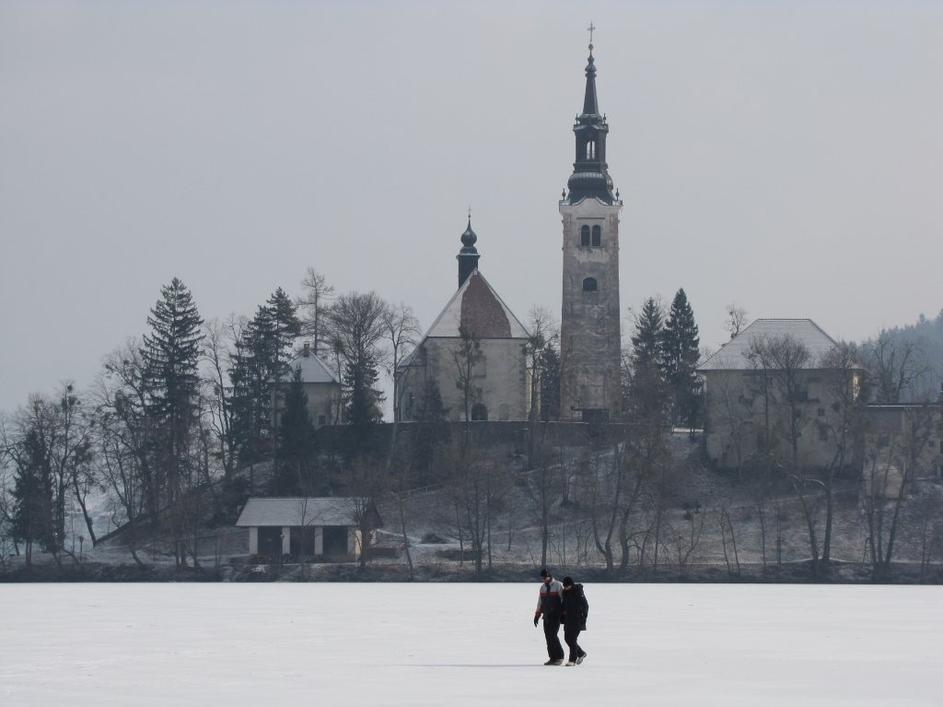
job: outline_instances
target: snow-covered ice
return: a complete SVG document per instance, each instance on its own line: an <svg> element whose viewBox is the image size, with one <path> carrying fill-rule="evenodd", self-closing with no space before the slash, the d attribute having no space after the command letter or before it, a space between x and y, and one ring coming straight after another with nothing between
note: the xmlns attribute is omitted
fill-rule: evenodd
<svg viewBox="0 0 943 707"><path fill-rule="evenodd" d="M943 636L943 587L682 585L587 585L591 607L588 631L580 637L589 659L578 667L546 667L542 631L531 624L538 584L65 584L0 586L0 702L4 705L496 705L855 705L943 705L940 647Z"/></svg>

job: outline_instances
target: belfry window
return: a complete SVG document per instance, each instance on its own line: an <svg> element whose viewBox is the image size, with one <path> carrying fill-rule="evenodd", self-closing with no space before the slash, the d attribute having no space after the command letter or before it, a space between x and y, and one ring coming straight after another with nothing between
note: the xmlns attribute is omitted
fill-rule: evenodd
<svg viewBox="0 0 943 707"><path fill-rule="evenodd" d="M582 287L583 291L588 292L594 292L598 290L597 281L595 278L585 278L582 283Z"/></svg>
<svg viewBox="0 0 943 707"><path fill-rule="evenodd" d="M580 232L581 236L580 245L585 247L589 247L591 242L590 229L589 225L582 225Z"/></svg>
<svg viewBox="0 0 943 707"><path fill-rule="evenodd" d="M601 246L601 227L598 225L594 225L592 228L592 246L598 247Z"/></svg>
<svg viewBox="0 0 943 707"><path fill-rule="evenodd" d="M595 141L591 140L586 143L585 154L586 159L591 160L596 158L596 145Z"/></svg>

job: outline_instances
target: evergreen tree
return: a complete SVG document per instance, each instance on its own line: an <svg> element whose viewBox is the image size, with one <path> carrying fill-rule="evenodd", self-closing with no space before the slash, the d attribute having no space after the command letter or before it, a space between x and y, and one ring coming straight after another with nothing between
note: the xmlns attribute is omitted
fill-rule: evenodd
<svg viewBox="0 0 943 707"><path fill-rule="evenodd" d="M362 427L379 422L382 418L380 404L384 399L380 390L376 387L379 377L377 361L371 355L347 362L343 376L344 386L347 392L347 403L345 409L347 421L355 427Z"/></svg>
<svg viewBox="0 0 943 707"><path fill-rule="evenodd" d="M278 288L263 305L259 306L254 317L246 326L237 342L231 368L233 429L241 463L257 461L274 449L271 443L273 409L279 389L278 382L289 380L292 347L301 327L294 305L282 289Z"/></svg>
<svg viewBox="0 0 943 707"><path fill-rule="evenodd" d="M275 475L273 493L285 495L315 495L320 492L313 477L316 461L315 457L317 449L315 431L308 408L308 397L304 390L300 369L296 369L285 396L283 412L281 413L277 432L277 465Z"/></svg>
<svg viewBox="0 0 943 707"><path fill-rule="evenodd" d="M632 337L631 376L629 387L629 398L625 408L630 415L651 424L659 425L663 423L667 408L667 391L663 377L664 361L664 316L661 308L654 298L648 298L643 304L642 310L635 320L635 333Z"/></svg>
<svg viewBox="0 0 943 707"><path fill-rule="evenodd" d="M198 366L203 336L201 328L203 322L190 292L181 280L174 277L170 284L161 288L161 296L153 307L147 320L151 332L144 336L141 352L146 399L145 410L157 434L158 443L155 449L158 467L163 473L167 501L173 503L178 499L190 468L189 457L191 436L197 416L199 385Z"/></svg>
<svg viewBox="0 0 943 707"><path fill-rule="evenodd" d="M16 466L12 496L11 530L13 538L25 544L25 560L27 565L31 565L33 544L39 544L42 549L54 549L55 539L53 512L52 474L44 443L37 429L28 429L19 444L11 451Z"/></svg>
<svg viewBox="0 0 943 707"><path fill-rule="evenodd" d="M695 372L699 356L699 338L698 329L691 306L682 287L675 295L664 330L663 363L665 381L669 387L672 400L672 420L675 425L687 425L692 428L696 426L699 413L700 386Z"/></svg>
<svg viewBox="0 0 943 707"><path fill-rule="evenodd" d="M548 340L545 346L540 353L538 364L540 371L540 417L543 421L560 419L560 401L561 367L560 353L555 340Z"/></svg>

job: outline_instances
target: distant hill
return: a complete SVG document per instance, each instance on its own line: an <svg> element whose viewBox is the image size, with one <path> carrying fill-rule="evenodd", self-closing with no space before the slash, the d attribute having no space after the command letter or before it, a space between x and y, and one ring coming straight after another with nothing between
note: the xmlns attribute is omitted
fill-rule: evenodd
<svg viewBox="0 0 943 707"><path fill-rule="evenodd" d="M940 392L943 381L943 309L935 318L929 319L922 313L915 323L883 330L878 336L867 340L861 344L865 359L874 351L881 337L886 337L891 344L899 348L909 345L914 346L916 366L927 370L914 385L914 390L905 397L910 398L928 396L935 399Z"/></svg>

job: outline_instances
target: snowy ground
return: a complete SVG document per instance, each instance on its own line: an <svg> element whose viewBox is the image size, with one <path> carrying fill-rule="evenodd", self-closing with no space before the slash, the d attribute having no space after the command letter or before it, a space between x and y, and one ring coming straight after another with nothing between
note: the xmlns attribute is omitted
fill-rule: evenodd
<svg viewBox="0 0 943 707"><path fill-rule="evenodd" d="M542 632L531 624L537 589L535 584L309 584L0 585L0 705L517 705L856 705L942 705L940 643L943 638L943 587L663 585L589 585L590 625L581 642L590 656L582 666L550 668L539 665L545 659Z"/></svg>

